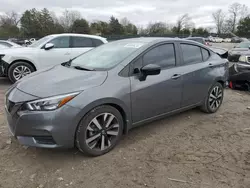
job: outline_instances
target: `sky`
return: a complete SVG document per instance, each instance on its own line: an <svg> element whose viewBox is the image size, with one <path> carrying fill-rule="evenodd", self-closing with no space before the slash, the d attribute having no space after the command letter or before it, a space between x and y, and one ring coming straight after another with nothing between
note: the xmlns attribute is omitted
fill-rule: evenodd
<svg viewBox="0 0 250 188"><path fill-rule="evenodd" d="M21 0L0 0L0 14L11 11L15 11L21 14L24 10L34 8L40 9L45 8L54 11L59 17L65 9L79 11L84 18L90 21L97 20L101 20L108 21L111 15L112 15L120 19L126 17L137 26L146 26L150 22L160 21L174 24L181 15L188 13L196 27L202 26L203 27L213 27L212 13L218 9L227 10L229 5L238 1L232 0L162 0L89 0ZM240 0L239 3L244 4L250 7L250 0Z"/></svg>

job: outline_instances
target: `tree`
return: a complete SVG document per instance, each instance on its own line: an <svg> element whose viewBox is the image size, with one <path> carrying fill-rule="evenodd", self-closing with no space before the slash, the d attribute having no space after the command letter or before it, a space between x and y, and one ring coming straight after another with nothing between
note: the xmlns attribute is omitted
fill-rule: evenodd
<svg viewBox="0 0 250 188"><path fill-rule="evenodd" d="M193 28L192 31L192 35L196 35L201 36L208 35L208 33L209 33L207 29L200 27L198 28Z"/></svg>
<svg viewBox="0 0 250 188"><path fill-rule="evenodd" d="M148 34L161 34L159 35L165 34L170 32L167 28L166 24L162 22L157 22L153 23L149 23L148 27L147 28Z"/></svg>
<svg viewBox="0 0 250 188"><path fill-rule="evenodd" d="M118 19L113 16L111 16L109 24L109 28L110 34L120 35L124 34L124 30L122 26L119 22Z"/></svg>
<svg viewBox="0 0 250 188"><path fill-rule="evenodd" d="M185 15L180 16L177 21L176 24L175 28L174 26L173 28L173 32L175 33L179 33L182 31L180 30L186 29L190 29L194 25L192 21L191 20L191 19L188 14L183 14Z"/></svg>
<svg viewBox="0 0 250 188"><path fill-rule="evenodd" d="M214 20L216 27L218 35L219 34L223 33L222 32L224 21L225 15L221 9L218 10L212 14L212 16Z"/></svg>
<svg viewBox="0 0 250 188"><path fill-rule="evenodd" d="M89 24L85 19L79 19L75 20L72 26L72 32L77 33L88 34L90 33L90 29Z"/></svg>
<svg viewBox="0 0 250 188"><path fill-rule="evenodd" d="M19 31L18 24L20 20L19 16L16 12L12 11L12 12L5 13L4 15L0 15L0 36L5 37L12 37L17 36L19 35Z"/></svg>
<svg viewBox="0 0 250 188"><path fill-rule="evenodd" d="M133 24L125 17L126 18L122 18L120 22L124 29L124 34L129 35L136 35L138 31L137 27Z"/></svg>
<svg viewBox="0 0 250 188"><path fill-rule="evenodd" d="M75 21L81 19L81 15L79 11L70 11L66 9L63 13L64 14L60 17L59 21L60 19L60 23L64 29L65 32L71 32L72 30L72 26Z"/></svg>
<svg viewBox="0 0 250 188"><path fill-rule="evenodd" d="M244 37L249 37L250 29L250 16L249 16L245 18L240 20L239 24L237 28L238 29L237 34Z"/></svg>
<svg viewBox="0 0 250 188"><path fill-rule="evenodd" d="M229 13L231 14L230 21L229 19L228 24L231 24L231 32L235 32L237 23L238 22L237 18L238 19L241 9L241 4L237 3L233 3L229 8Z"/></svg>

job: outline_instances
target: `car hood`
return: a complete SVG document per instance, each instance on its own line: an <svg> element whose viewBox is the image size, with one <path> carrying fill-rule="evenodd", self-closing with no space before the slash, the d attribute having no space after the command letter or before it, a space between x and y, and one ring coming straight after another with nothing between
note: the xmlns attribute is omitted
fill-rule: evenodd
<svg viewBox="0 0 250 188"><path fill-rule="evenodd" d="M59 65L42 71L36 72L24 78L18 82L16 87L20 90L26 93L42 98L62 94L80 91L101 85L106 79L108 74L107 71L90 71L78 70L71 68L66 67Z"/></svg>
<svg viewBox="0 0 250 188"><path fill-rule="evenodd" d="M240 52L249 51L249 49L247 48L234 48L230 51L235 52Z"/></svg>
<svg viewBox="0 0 250 188"><path fill-rule="evenodd" d="M36 48L26 47L16 47L12 48L9 48L1 50L1 54L10 55L18 54L31 53L37 50Z"/></svg>

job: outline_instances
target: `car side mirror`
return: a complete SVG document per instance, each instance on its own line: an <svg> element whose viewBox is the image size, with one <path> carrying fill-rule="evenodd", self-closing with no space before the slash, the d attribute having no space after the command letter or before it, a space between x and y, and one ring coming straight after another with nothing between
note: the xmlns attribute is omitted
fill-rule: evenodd
<svg viewBox="0 0 250 188"><path fill-rule="evenodd" d="M44 48L45 50L49 50L53 48L54 46L54 44L52 43L48 43L46 44L45 44Z"/></svg>
<svg viewBox="0 0 250 188"><path fill-rule="evenodd" d="M155 64L149 64L141 68L141 70L142 74L147 76L152 75L159 75L161 71L161 67Z"/></svg>
<svg viewBox="0 0 250 188"><path fill-rule="evenodd" d="M159 75L161 71L161 67L155 64L149 64L141 68L140 73L141 71L141 74L139 78L140 81L145 81L147 76L154 75Z"/></svg>

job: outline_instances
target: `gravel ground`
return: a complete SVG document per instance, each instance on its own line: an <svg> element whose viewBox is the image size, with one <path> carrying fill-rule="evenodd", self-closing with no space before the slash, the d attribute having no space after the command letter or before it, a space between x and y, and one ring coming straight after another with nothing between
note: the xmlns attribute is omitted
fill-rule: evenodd
<svg viewBox="0 0 250 188"><path fill-rule="evenodd" d="M52 150L33 148L29 148L22 146L10 137L3 113L3 96L4 92L11 84L5 79L0 79L0 183L0 187L9 188L34 188L38 187L43 188L79 187L96 188L129 187L184 188L250 188L250 151L249 147L250 139L250 125L249 120L250 110L246 108L250 106L250 93L228 90L225 91L225 96L223 104L220 109L216 114L205 114L196 109L179 114L132 130L126 135L115 149L109 153L103 156L95 158L90 158L83 155L74 149L68 150Z"/></svg>

